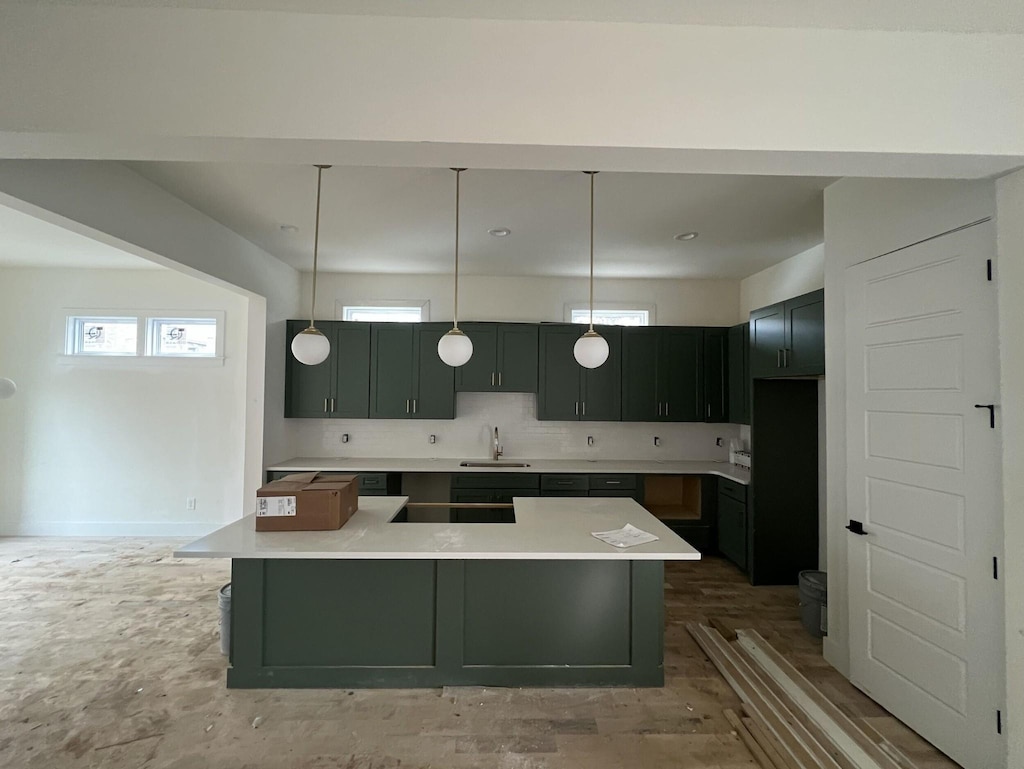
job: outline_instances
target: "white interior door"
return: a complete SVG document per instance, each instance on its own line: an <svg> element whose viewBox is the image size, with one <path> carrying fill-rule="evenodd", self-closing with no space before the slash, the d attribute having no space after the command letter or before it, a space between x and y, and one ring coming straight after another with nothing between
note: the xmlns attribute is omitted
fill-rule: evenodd
<svg viewBox="0 0 1024 769"><path fill-rule="evenodd" d="M853 530L860 523L865 534L848 531L851 681L949 756L970 769L1005 767L1005 742L1000 732L1004 693L1002 588L994 569L1001 560L1002 505L998 408L990 427L990 410L975 405L998 404L999 375L996 291L987 274L987 260L994 259L994 224L984 222L849 268L846 275L847 451L847 504Z"/></svg>

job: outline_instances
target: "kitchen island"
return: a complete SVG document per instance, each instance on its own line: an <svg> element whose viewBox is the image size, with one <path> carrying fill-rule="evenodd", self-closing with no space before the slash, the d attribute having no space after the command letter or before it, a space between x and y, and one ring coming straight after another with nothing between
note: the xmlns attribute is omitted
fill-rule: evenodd
<svg viewBox="0 0 1024 769"><path fill-rule="evenodd" d="M359 510L341 530L322 532L256 532L250 515L176 551L178 557L232 558L232 616L229 688L437 687L447 685L520 686L663 686L663 573L665 560L699 560L700 554L634 501L626 498L515 498L513 523L399 523L407 497L359 497ZM617 529L628 523L657 536L659 540L623 550L591 537L591 532Z"/></svg>

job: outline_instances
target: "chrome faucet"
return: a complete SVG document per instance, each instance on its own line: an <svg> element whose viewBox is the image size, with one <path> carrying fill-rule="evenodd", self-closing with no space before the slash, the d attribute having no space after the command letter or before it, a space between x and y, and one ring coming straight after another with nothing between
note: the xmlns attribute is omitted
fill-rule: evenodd
<svg viewBox="0 0 1024 769"><path fill-rule="evenodd" d="M503 454L503 449L499 445L499 435L498 428L496 425L494 429L492 459L497 462Z"/></svg>

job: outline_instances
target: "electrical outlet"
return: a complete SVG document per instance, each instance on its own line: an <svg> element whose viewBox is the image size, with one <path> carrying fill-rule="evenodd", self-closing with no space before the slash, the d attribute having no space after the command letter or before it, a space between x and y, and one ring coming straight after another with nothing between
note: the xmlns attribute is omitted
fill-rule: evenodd
<svg viewBox="0 0 1024 769"><path fill-rule="evenodd" d="M594 440L593 436L587 436L587 445L591 447L594 446Z"/></svg>
<svg viewBox="0 0 1024 769"><path fill-rule="evenodd" d="M430 433L429 438L429 443L431 444L435 444L436 442L436 435Z"/></svg>
<svg viewBox="0 0 1024 769"><path fill-rule="evenodd" d="M196 510L196 497L187 497L186 502L186 510L192 511Z"/></svg>
<svg viewBox="0 0 1024 769"><path fill-rule="evenodd" d="M725 440L721 437L717 437L716 440L716 446L721 447L724 445L723 440Z"/></svg>
<svg viewBox="0 0 1024 769"><path fill-rule="evenodd" d="M660 437L656 436L653 439L654 446L658 447L659 446L661 445L661 441Z"/></svg>
<svg viewBox="0 0 1024 769"><path fill-rule="evenodd" d="M348 443L350 438L349 434L347 433L343 433L341 437L342 444L343 443Z"/></svg>

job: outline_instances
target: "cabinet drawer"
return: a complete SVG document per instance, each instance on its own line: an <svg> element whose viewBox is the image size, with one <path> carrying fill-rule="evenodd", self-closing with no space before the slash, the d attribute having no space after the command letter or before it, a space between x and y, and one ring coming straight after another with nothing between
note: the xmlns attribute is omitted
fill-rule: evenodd
<svg viewBox="0 0 1024 769"><path fill-rule="evenodd" d="M540 492L541 497L585 497L589 496L589 492L584 489L545 489Z"/></svg>
<svg viewBox="0 0 1024 769"><path fill-rule="evenodd" d="M370 474L360 474L359 479L360 491L367 490L372 490L385 489L387 485L387 473L372 473Z"/></svg>
<svg viewBox="0 0 1024 769"><path fill-rule="evenodd" d="M589 487L589 476L585 475L543 475L541 478L541 490L557 490L561 491L572 490L578 490L587 491Z"/></svg>
<svg viewBox="0 0 1024 769"><path fill-rule="evenodd" d="M719 494L745 504L747 500L747 486L722 477L718 478L719 490Z"/></svg>
<svg viewBox="0 0 1024 769"><path fill-rule="evenodd" d="M503 472L501 473L461 473L452 475L452 488L459 488L522 489L539 489L539 475L535 473L523 473Z"/></svg>
<svg viewBox="0 0 1024 769"><path fill-rule="evenodd" d="M602 474L589 476L589 489L594 490L631 490L637 488L637 477L632 474Z"/></svg>

